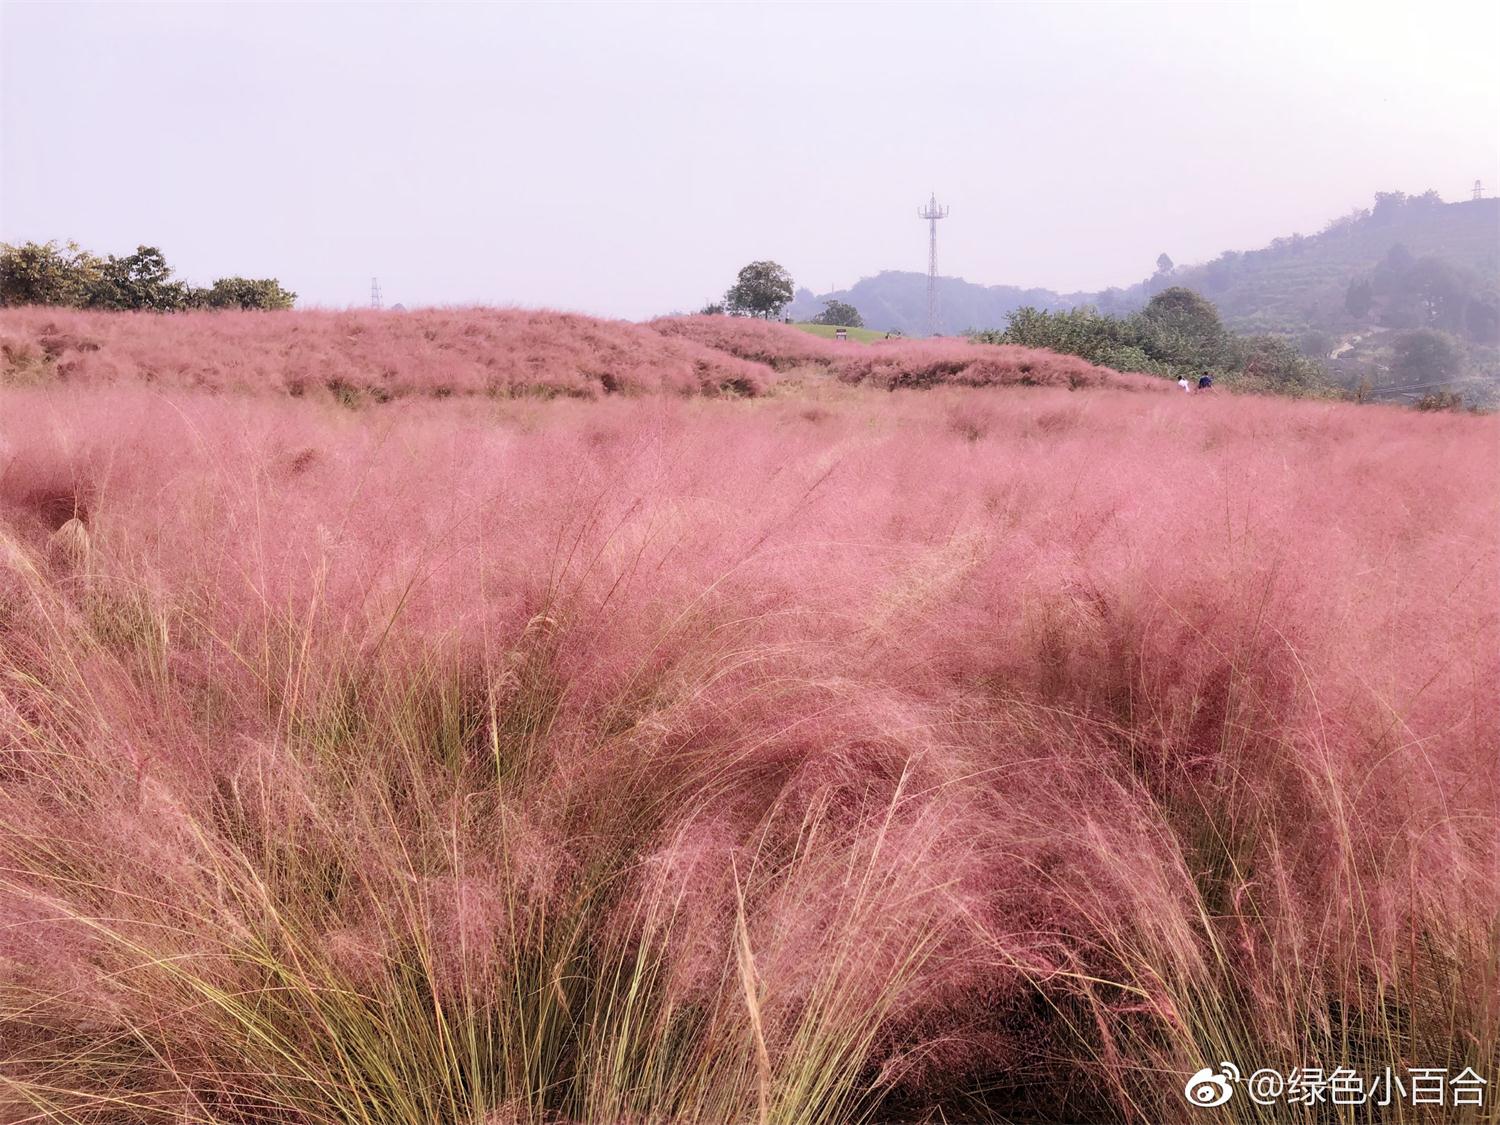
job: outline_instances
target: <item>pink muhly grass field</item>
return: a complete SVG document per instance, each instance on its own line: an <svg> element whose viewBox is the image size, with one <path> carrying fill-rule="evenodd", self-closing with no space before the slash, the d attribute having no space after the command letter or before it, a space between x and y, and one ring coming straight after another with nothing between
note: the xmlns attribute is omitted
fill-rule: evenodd
<svg viewBox="0 0 1500 1125"><path fill-rule="evenodd" d="M56 318L114 355L178 354L181 371L155 385L81 377L0 389L0 1120L88 1122L527 1122L1184 1121L1184 1080L1201 1066L1470 1067L1499 1077L1500 629L1496 419L1274 400L1130 394L1114 387L894 391L835 385L760 399L606 396L595 401L414 397L374 412L288 396L272 359L238 382L264 395L187 392L193 347L240 334L311 373L352 361L333 339L355 325L392 348L447 316ZM1271 1121L1241 1097L1203 1119ZM1328 1107L1280 1107L1276 1121L1325 1121ZM37 321L6 315L5 336L37 339ZM435 374L397 369L389 384L427 388ZM876 359L857 382L902 387Z"/></svg>
<svg viewBox="0 0 1500 1125"><path fill-rule="evenodd" d="M561 313L490 309L428 309L404 313L346 312L200 312L172 315L103 313L40 307L5 310L0 320L0 377L9 382L52 380L90 385L130 382L214 391L278 391L295 397L330 393L347 404L415 396L484 395L505 398L519 395L593 397L608 393L758 394L775 382L770 370L688 340L670 339L639 325Z"/></svg>
<svg viewBox="0 0 1500 1125"><path fill-rule="evenodd" d="M891 339L864 344L832 341L785 325L748 318L717 316L658 318L650 326L671 338L688 340L783 371L801 367L822 368L846 383L871 385L883 389L924 388L942 385L972 386L1055 386L1073 389L1101 387L1158 392L1169 389L1168 381L1150 376L1112 371L1074 356L1021 346L977 344L961 339Z"/></svg>

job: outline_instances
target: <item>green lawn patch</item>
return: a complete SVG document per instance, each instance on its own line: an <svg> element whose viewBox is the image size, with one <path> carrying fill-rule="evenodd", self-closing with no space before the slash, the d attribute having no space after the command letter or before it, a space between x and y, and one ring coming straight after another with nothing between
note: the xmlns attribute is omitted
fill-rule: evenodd
<svg viewBox="0 0 1500 1125"><path fill-rule="evenodd" d="M886 338L886 334L881 331L864 328L847 328L848 340L866 343ZM798 322L792 326L815 335L830 339L835 338L836 326L819 324L807 322Z"/></svg>

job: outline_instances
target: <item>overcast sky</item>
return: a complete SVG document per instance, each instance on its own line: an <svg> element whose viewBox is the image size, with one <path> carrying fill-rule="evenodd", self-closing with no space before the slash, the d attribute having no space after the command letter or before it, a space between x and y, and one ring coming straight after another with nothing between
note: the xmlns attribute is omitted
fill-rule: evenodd
<svg viewBox="0 0 1500 1125"><path fill-rule="evenodd" d="M772 257L818 292L885 269L926 269L926 228L914 212L933 190L953 211L940 225L940 271L975 281L1085 290L1140 280L1163 250L1185 264L1321 225L1388 188L1466 199L1476 177L1500 190L1500 5L952 5L86 4L3 2L0 239L74 239L99 253L157 244L184 276L202 284L221 274L275 275L312 305L367 304L371 274L379 274L388 304L488 303L559 307L632 318L697 307L722 292L745 261Z"/></svg>

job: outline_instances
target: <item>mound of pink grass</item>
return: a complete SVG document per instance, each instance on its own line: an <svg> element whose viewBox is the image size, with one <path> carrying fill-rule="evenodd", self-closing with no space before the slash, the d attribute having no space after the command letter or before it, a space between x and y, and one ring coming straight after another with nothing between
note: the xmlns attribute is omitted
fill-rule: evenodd
<svg viewBox="0 0 1500 1125"><path fill-rule="evenodd" d="M1138 374L1115 372L1070 355L1010 345L985 345L954 339L876 341L870 344L831 341L786 325L752 319L720 316L690 316L652 320L651 327L672 338L687 339L782 371L803 366L823 367L845 382L888 389L927 388L942 385L977 387L1020 386L1051 386L1071 389L1108 387L1121 390L1160 391L1167 389L1164 380Z"/></svg>
<svg viewBox="0 0 1500 1125"><path fill-rule="evenodd" d="M696 315L657 318L648 325L663 335L700 343L720 351L765 364L779 370L811 364L828 366L848 350L847 343L840 343L782 324L754 318Z"/></svg>
<svg viewBox="0 0 1500 1125"><path fill-rule="evenodd" d="M775 380L766 368L686 340L670 339L634 324L559 313L485 309L433 309L410 312L201 312L167 316L26 308L0 311L0 380L14 384L42 380L91 385L141 381L162 387L283 393L294 396L331 393L347 402L419 396L476 395L560 395L589 398L611 393L758 394Z"/></svg>
<svg viewBox="0 0 1500 1125"><path fill-rule="evenodd" d="M0 403L0 1116L14 1120L279 1122L1186 1121L1183 1081L1201 1066L1441 1067L1496 1075L1500 996L1494 921L1500 909L1500 640L1495 419L1268 400L957 389L749 401L652 397L548 402L411 401L355 414L273 396L159 394L129 384L8 389ZM1218 1121L1317 1120L1325 1105L1273 1118L1243 1096L1212 1112Z"/></svg>

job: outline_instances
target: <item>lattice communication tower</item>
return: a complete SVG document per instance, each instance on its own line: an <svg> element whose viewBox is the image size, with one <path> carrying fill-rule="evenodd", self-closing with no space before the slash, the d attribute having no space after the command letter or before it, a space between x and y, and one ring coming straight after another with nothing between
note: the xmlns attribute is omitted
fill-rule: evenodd
<svg viewBox="0 0 1500 1125"><path fill-rule="evenodd" d="M927 286L927 336L934 336L937 331L937 297L936 293L937 271L936 240L937 221L948 216L949 208L938 204L933 193L930 197L928 204L920 208L918 212L919 217L929 222L929 260Z"/></svg>

